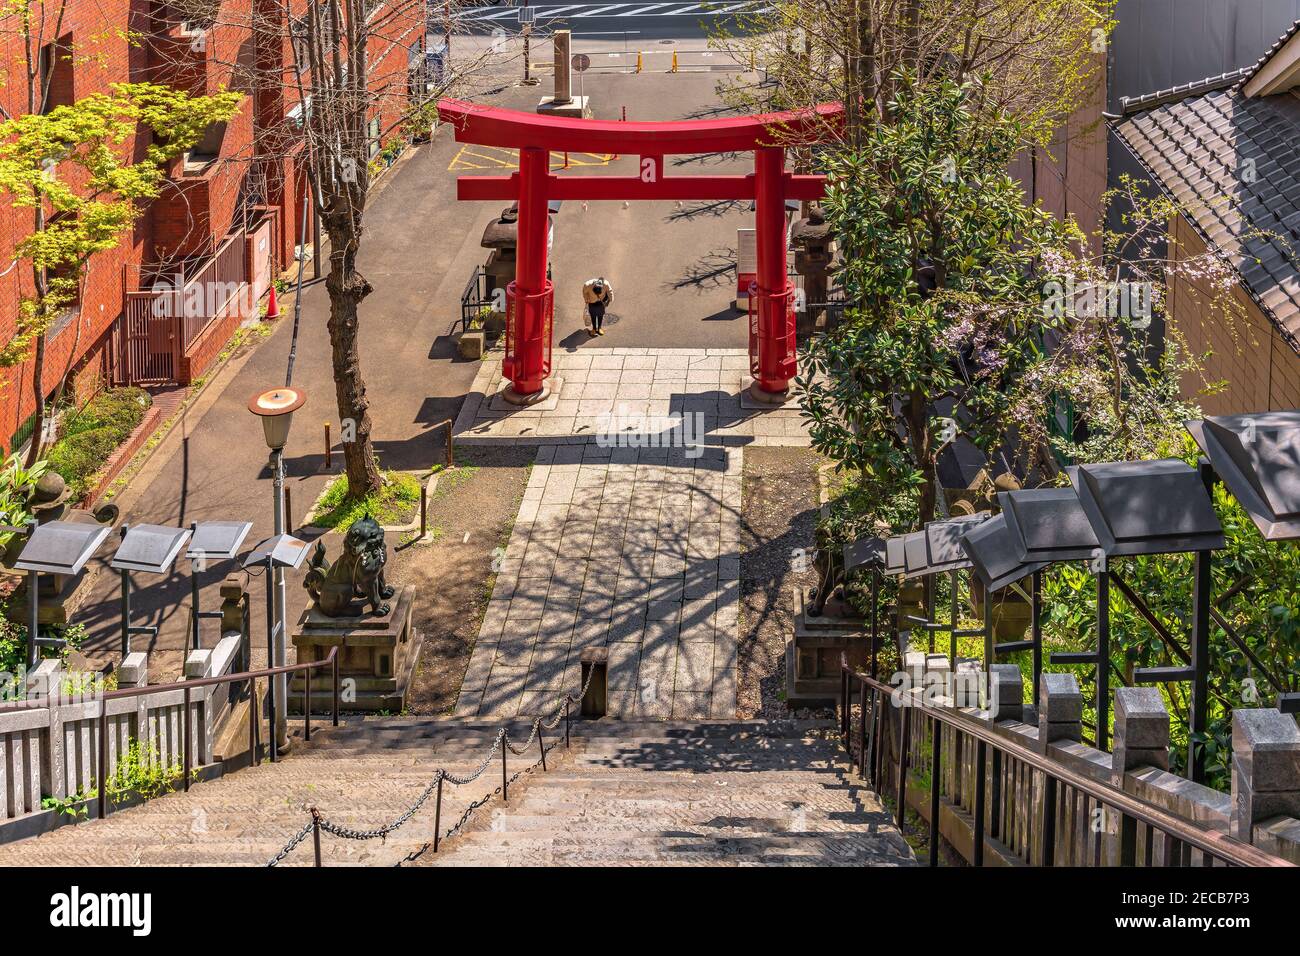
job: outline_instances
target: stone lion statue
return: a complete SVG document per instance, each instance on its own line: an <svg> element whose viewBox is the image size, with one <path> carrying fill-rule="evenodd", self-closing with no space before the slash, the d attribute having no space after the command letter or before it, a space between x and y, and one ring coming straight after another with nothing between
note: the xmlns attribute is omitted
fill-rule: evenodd
<svg viewBox="0 0 1300 956"><path fill-rule="evenodd" d="M367 517L355 522L346 533L342 555L332 564L326 559L324 541L318 541L309 563L304 585L321 612L331 617L348 617L361 615L367 602L375 613L382 615L389 613L391 607L386 601L394 595L396 589L386 584L383 569L387 559L384 531L374 519ZM360 606L353 602L361 598Z"/></svg>

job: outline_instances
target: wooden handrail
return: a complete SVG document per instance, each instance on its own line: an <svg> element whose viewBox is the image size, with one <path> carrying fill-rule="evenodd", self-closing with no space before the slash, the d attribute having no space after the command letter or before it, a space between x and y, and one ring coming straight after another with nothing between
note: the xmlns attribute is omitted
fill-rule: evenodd
<svg viewBox="0 0 1300 956"><path fill-rule="evenodd" d="M906 706L915 707L940 723L946 723L978 741L1119 812L1231 865L1262 867L1293 867L1292 863L1221 833L1199 827L1112 786L1085 776L994 731L987 723L954 707L936 707L914 697ZM846 714L850 698L849 681L854 680L884 696L879 701L896 694L900 689L855 671L848 665L846 656L841 655L841 669L845 677L842 686L842 705Z"/></svg>

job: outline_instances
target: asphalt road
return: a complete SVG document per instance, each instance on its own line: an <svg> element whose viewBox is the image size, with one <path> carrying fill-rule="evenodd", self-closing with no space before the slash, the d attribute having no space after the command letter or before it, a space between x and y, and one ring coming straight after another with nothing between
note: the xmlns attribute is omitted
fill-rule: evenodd
<svg viewBox="0 0 1300 956"><path fill-rule="evenodd" d="M359 263L376 291L361 305L361 360L370 399L377 450L385 467L424 467L442 455L439 421L455 415L479 365L456 357L452 332L465 282L487 253L478 245L484 228L503 203L459 203L455 198L454 179L475 172L447 128L394 169L372 201ZM745 341L744 320L731 310L735 229L752 217L740 208L694 204L568 204L557 215L554 257L557 291L556 348L740 346ZM292 323L283 320L247 360L220 372L122 496L123 520L175 525L198 520L253 520L249 544L271 533L271 488L261 429L245 407L249 396L283 381ZM327 329L328 301L322 284L314 284L305 291L294 385L306 390L309 402L296 416L286 455L294 517L300 518L328 481L323 468L323 422L336 420ZM644 73L637 75L593 74L583 81L598 116L661 119L679 118L717 107L711 73ZM151 650L152 680L172 678L180 670L188 613L189 571L184 561L165 579L137 573L134 623L159 625L159 638L136 637L135 650ZM101 563L79 616L92 633L87 655L98 664L117 656L118 580ZM581 330L580 283L594 273L608 276L617 291L608 335L590 340ZM531 110L550 82L538 87L509 87L490 102ZM708 157L691 160L679 170L748 170L747 157ZM204 607L216 607L218 583L235 567L217 562L201 575ZM252 580L256 658L261 661L264 582ZM634 159L590 157L592 175L632 170ZM299 577L289 580L291 619L304 602ZM512 158L502 154L477 172L507 172Z"/></svg>
<svg viewBox="0 0 1300 956"><path fill-rule="evenodd" d="M597 32L634 32L644 37L666 38L703 37L706 31L723 27L734 30L746 17L772 10L771 6L762 0L748 0L741 2L693 3L680 0L676 2L639 3L547 3L530 5L536 31L568 28L577 36ZM473 33L491 33L495 30L519 30L521 4L496 4L461 8L454 17L459 26ZM436 5L430 19L436 25L439 21Z"/></svg>

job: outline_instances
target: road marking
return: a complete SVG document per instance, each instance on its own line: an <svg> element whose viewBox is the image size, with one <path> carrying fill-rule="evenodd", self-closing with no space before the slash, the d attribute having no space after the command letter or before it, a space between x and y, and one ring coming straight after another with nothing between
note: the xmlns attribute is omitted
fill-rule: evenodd
<svg viewBox="0 0 1300 956"><path fill-rule="evenodd" d="M454 156L448 166L448 171L477 170L517 170L519 166L518 151L513 149L465 144ZM597 154L582 152L570 152L568 156L568 168L608 166L615 158L614 154ZM565 154L561 152L551 152L549 165L552 170L565 168Z"/></svg>
<svg viewBox="0 0 1300 956"><path fill-rule="evenodd" d="M617 9L625 5L622 3L616 3L596 8L596 9L574 14L572 15L577 18L596 16L609 10ZM623 16L628 15L624 12Z"/></svg>
<svg viewBox="0 0 1300 956"><path fill-rule="evenodd" d="M650 4L627 2L609 4L591 3L563 4L552 6L532 6L538 19L605 17L620 18L643 16L651 17L693 15L700 16L718 16L747 9L756 14L771 12L774 8L765 0L745 0L745 2L733 3L723 8L712 8L700 3L658 3ZM485 22L517 17L518 7L502 8L480 8L456 11L452 16L459 20Z"/></svg>

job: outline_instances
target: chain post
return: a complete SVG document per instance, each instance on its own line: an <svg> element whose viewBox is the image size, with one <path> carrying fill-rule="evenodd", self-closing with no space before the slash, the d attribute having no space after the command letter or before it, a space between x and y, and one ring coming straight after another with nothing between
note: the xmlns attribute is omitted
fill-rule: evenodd
<svg viewBox="0 0 1300 956"><path fill-rule="evenodd" d="M440 826L443 786L445 775L441 770L438 773L435 809L435 818L434 835L432 847L433 852L437 854L440 840Z"/></svg>
<svg viewBox="0 0 1300 956"><path fill-rule="evenodd" d="M537 733L542 770L547 772L546 757L546 752L543 740L543 735L541 719L539 716L537 727Z"/></svg>
<svg viewBox="0 0 1300 956"><path fill-rule="evenodd" d="M500 737L502 744L501 748L502 760L502 789L503 803L508 802L508 777L507 764L508 738L504 729L501 732Z"/></svg>
<svg viewBox="0 0 1300 956"><path fill-rule="evenodd" d="M315 867L322 867L321 832L321 823L319 811L315 805L308 807L312 817Z"/></svg>

